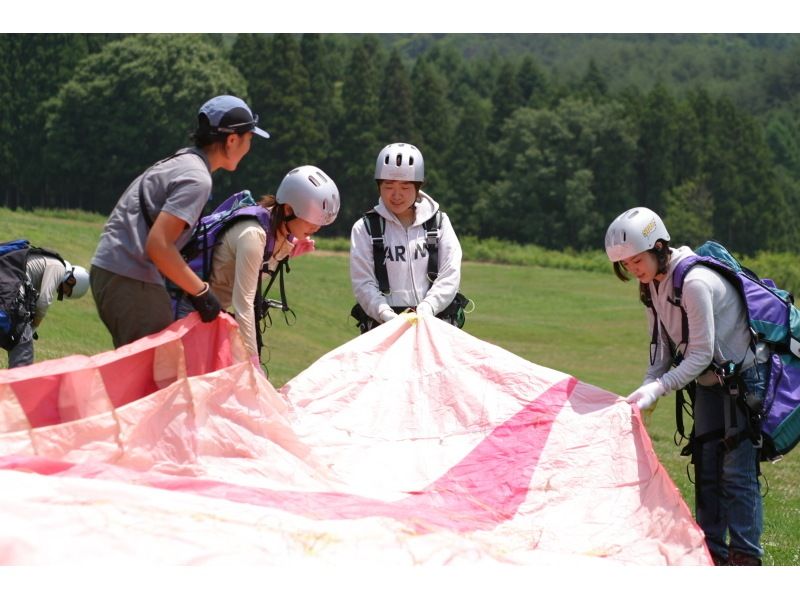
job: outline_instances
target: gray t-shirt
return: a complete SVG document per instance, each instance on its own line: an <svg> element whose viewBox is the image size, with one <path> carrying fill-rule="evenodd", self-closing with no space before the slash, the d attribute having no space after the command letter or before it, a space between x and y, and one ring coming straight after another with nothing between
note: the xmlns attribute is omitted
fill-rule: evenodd
<svg viewBox="0 0 800 598"><path fill-rule="evenodd" d="M203 152L190 147L177 152L178 156L158 163L133 181L121 196L106 223L93 259L92 264L120 275L150 283L163 284L164 278L146 254L145 247L149 229L140 209L139 195L140 181L144 176L143 191L148 212L153 222L162 210L184 221L188 226L175 243L178 248L182 247L189 239L194 226L199 219L211 193L212 182L209 164Z"/></svg>

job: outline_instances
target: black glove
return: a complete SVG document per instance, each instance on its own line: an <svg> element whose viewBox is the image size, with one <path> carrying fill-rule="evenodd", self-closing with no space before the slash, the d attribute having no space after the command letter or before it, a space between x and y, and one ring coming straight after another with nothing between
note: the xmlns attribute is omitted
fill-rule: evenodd
<svg viewBox="0 0 800 598"><path fill-rule="evenodd" d="M221 310L221 306L218 300L210 289L208 283L205 283L204 289L199 294L188 296L190 302L199 314L203 322L211 322L217 317Z"/></svg>

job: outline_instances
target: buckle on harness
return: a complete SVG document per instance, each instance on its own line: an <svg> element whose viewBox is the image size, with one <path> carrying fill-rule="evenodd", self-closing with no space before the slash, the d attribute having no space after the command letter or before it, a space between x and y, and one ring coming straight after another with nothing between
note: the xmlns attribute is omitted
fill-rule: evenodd
<svg viewBox="0 0 800 598"><path fill-rule="evenodd" d="M722 387L727 387L733 394L735 391L735 396L738 396L738 385L734 378L737 372L737 364L732 361L727 361L713 368L713 372Z"/></svg>

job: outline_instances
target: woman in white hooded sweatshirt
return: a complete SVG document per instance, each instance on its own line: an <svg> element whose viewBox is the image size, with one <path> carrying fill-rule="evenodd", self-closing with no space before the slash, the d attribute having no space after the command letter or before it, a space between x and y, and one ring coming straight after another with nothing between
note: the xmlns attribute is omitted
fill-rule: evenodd
<svg viewBox="0 0 800 598"><path fill-rule="evenodd" d="M384 260L390 289L387 294L382 293L375 269L372 238L365 219L361 218L353 225L351 233L350 271L353 291L358 303L369 318L361 328L363 333L376 325L389 321L406 309L411 309L421 316L437 316L454 324L453 318L442 313L453 303L460 286L462 252L458 239L446 214L441 211L441 221L437 231L438 243L438 275L432 283L429 278L425 223L440 209L438 203L421 190L424 180L424 162L421 152L413 145L395 142L382 149L376 161L375 177L380 195L377 205L373 209L380 217L383 224Z"/></svg>
<svg viewBox="0 0 800 598"><path fill-rule="evenodd" d="M742 390L763 398L764 373L751 348L751 336L744 303L737 290L719 274L701 264L689 269L684 280L682 302L688 321L687 343L683 346L683 316L680 308L671 302L673 293L672 275L676 265L695 253L688 247L669 248L670 235L660 217L650 209L638 207L628 210L611 222L605 238L605 249L617 276L626 282L631 274L650 295L655 313L647 308L648 331L657 330L657 344L642 385L626 398L642 410L652 409L660 396L681 389L695 380L693 463L695 467L695 508L697 521L705 533L707 545L715 564L760 565L763 553L760 543L762 528L762 505L758 475L758 450L749 438L743 438L732 447L724 447L721 435L744 430L747 414L710 367L730 361L741 365ZM737 427L726 427L725 410L735 406ZM679 351L682 357L676 361L673 351ZM653 327L657 316L658 328Z"/></svg>

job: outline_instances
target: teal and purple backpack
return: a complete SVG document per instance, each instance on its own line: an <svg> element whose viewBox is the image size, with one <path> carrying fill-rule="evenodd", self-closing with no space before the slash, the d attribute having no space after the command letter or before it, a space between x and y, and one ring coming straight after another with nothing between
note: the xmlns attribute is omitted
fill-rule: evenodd
<svg viewBox="0 0 800 598"><path fill-rule="evenodd" d="M695 250L696 254L681 261L673 271L673 303L683 311L683 338L678 347L685 346L688 339L688 322L686 313L681 304L683 284L687 273L694 266L701 265L711 269L721 275L733 285L743 298L752 334L752 349L766 360L767 376L763 403L758 408L747 407L761 437L761 460L778 460L800 441L800 310L794 305L791 293L778 288L772 280L759 278L755 273L744 267L719 243L709 240ZM717 368L728 368L733 376L740 364L711 364ZM645 291L642 298L646 305L649 298ZM679 420L679 433L682 426Z"/></svg>

